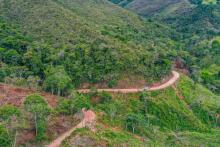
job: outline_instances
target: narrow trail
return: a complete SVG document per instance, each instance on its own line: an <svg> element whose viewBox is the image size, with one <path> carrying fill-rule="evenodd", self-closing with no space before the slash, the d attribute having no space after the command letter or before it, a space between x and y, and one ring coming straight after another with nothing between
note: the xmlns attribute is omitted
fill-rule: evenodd
<svg viewBox="0 0 220 147"><path fill-rule="evenodd" d="M154 91L164 89L171 86L180 78L180 74L178 72L174 71L172 71L172 76L167 82L157 86L146 87L142 88L130 89L97 89L98 92L105 92L120 93L135 93L145 91ZM80 93L89 93L90 91L90 89L78 89L80 90L76 90Z"/></svg>
<svg viewBox="0 0 220 147"><path fill-rule="evenodd" d="M79 128L83 128L87 126L87 127L91 127L95 121L96 116L94 112L90 110L86 111L84 108L82 111L84 115L84 117L82 121L77 125L72 128L60 136L56 139L50 144L45 147L60 147L61 144L63 140L70 136L72 133L73 132L77 129Z"/></svg>

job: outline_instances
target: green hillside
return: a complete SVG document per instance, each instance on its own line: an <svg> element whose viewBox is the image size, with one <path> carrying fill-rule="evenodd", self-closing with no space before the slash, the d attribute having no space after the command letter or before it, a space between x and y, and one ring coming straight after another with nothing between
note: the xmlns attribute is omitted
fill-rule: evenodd
<svg viewBox="0 0 220 147"><path fill-rule="evenodd" d="M62 134L78 124L83 118L87 109L95 112L96 119L95 124L85 128L77 129L67 138L63 141L61 147L79 146L150 147L220 147L220 141L220 16L220 5L219 0L0 0L0 147L37 147L46 146ZM136 93L113 93L101 92L93 87L118 89L116 88L127 88L123 92L142 89L143 84L147 90L152 83L154 89L168 84L170 86L162 90L147 91ZM172 70L180 72L180 77L175 84L169 84L174 78L170 74ZM92 89L86 94L81 94L78 90L87 86ZM84 120L91 119L91 113L86 113Z"/></svg>
<svg viewBox="0 0 220 147"><path fill-rule="evenodd" d="M111 83L117 83L117 81L123 73L138 74L145 77L148 80L157 80L169 73L172 59L175 54L174 50L178 47L176 42L173 40L175 32L163 25L153 22L144 21L136 15L104 0L98 2L94 0L73 0L75 1L61 0L36 1L30 0L10 0L8 1L0 0L0 11L2 23L10 26L10 24L15 25L24 35L32 39L26 47L24 51L18 55L23 56L22 61L29 61L18 65L27 67L31 74L25 76L37 76L43 79L47 78L46 72L60 71L60 74L66 75L66 80L70 79L72 84L76 86L83 82L98 82L107 81ZM13 49L10 45L3 45L2 48ZM11 40L7 35L3 40ZM52 89L51 86L45 86L49 89Z"/></svg>
<svg viewBox="0 0 220 147"><path fill-rule="evenodd" d="M220 135L219 129L217 129L220 124L220 120L217 118L220 111L220 98L199 84L194 83L192 80L185 76L181 76L181 80L177 83L177 89L170 88L156 92L146 92L138 94L114 94L111 101L103 101L93 104L95 110L100 114L98 123L97 132L92 132L86 129L80 129L74 132L71 137L70 137L63 142L63 147L68 147L72 144L76 144L80 145L80 140L87 140L89 143L98 145L103 144L111 146L126 144L133 146L168 146L182 147L186 146L191 147L203 145L210 147L218 147L220 143L219 139ZM131 137L132 133L142 137L141 138ZM105 94L101 95L98 95L102 99ZM181 95L184 99L179 99Z"/></svg>
<svg viewBox="0 0 220 147"><path fill-rule="evenodd" d="M151 20L158 21L173 28L177 32L180 34L177 38L182 46L183 52L178 51L178 56L181 61L184 65L190 72L192 78L197 81L205 85L210 89L215 92L219 93L219 69L220 65L218 60L220 53L219 54L220 47L218 41L214 41L219 37L220 31L220 5L219 1L213 0L170 0L160 1L162 0L152 1L134 0L125 7Z"/></svg>

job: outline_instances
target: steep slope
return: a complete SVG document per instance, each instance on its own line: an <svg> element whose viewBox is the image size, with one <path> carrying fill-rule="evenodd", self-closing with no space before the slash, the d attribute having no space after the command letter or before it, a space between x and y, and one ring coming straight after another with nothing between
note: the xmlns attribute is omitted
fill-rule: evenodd
<svg viewBox="0 0 220 147"><path fill-rule="evenodd" d="M220 32L220 2L217 0L188 0L190 1L182 0L148 1L138 0L134 0L125 7L135 12L152 20L156 20L169 26L177 31L181 37L177 39L180 41L183 46L183 51L178 50L179 62L181 62L183 66L182 67L188 69L193 79L202 83L212 90L218 93L220 92L219 83L219 79L220 65L218 59L220 55L219 49L220 47L218 41L219 36Z"/></svg>
<svg viewBox="0 0 220 147"><path fill-rule="evenodd" d="M192 147L201 145L218 147L220 144L219 135L220 137L220 132L218 128L220 124L219 116L220 108L220 98L199 84L193 83L193 81L182 74L180 81L177 83L176 88L166 88L168 89L152 92L145 92L140 94L114 94L111 99L105 101L101 100L99 102L93 103L94 107L98 114L97 129L95 133L87 129L81 129L77 130L68 138L64 141L62 145L68 147L74 145L82 145L83 142L88 144L113 146L118 145L145 146L173 146L180 147L187 146ZM107 94L93 95L93 96L101 99ZM184 99L180 99L180 94ZM135 136L130 136L135 134Z"/></svg>
<svg viewBox="0 0 220 147"><path fill-rule="evenodd" d="M160 78L170 72L171 62L173 56L172 49L176 48L176 42L171 37L176 33L167 27L157 23L151 22L147 22L141 19L136 15L104 0L95 1L97 0L50 0L46 1L22 0L8 0L10 1L0 0L0 12L2 19L9 24L12 23L21 28L21 32L33 39L24 54L28 68L36 75L43 79L47 78L46 73L51 72L58 71L66 77L64 81L73 81L74 85L78 85L83 82L92 82L113 81L110 83L114 83L124 73L139 74L151 80ZM37 55L36 59L33 60L33 55ZM52 89L50 86L48 89Z"/></svg>

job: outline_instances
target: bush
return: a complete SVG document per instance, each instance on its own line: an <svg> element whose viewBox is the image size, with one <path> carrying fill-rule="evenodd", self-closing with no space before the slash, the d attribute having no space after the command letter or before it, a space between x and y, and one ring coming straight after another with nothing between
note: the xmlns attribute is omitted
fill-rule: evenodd
<svg viewBox="0 0 220 147"><path fill-rule="evenodd" d="M102 92L100 96L101 97L101 101L99 102L104 103L108 103L112 100L112 96L108 93L106 92Z"/></svg>
<svg viewBox="0 0 220 147"><path fill-rule="evenodd" d="M11 138L10 138L6 128L2 125L0 123L0 147L10 147L12 142Z"/></svg>
<svg viewBox="0 0 220 147"><path fill-rule="evenodd" d="M20 116L21 114L20 110L16 107L14 106L9 105L5 105L1 107L0 108L0 119L5 121L9 121L8 120L12 118L10 117L16 116Z"/></svg>
<svg viewBox="0 0 220 147"><path fill-rule="evenodd" d="M76 96L68 99L63 99L59 100L58 105L56 109L58 113L67 115L71 115L82 110L82 108L84 108L89 109L91 106L89 98L85 96L77 94Z"/></svg>
<svg viewBox="0 0 220 147"><path fill-rule="evenodd" d="M59 114L70 115L75 113L76 111L75 105L73 100L71 99L60 99L59 101L56 109Z"/></svg>
<svg viewBox="0 0 220 147"><path fill-rule="evenodd" d="M77 111L81 111L82 108L90 109L91 106L89 97L85 96L80 94L81 95L79 95L75 98L74 99L74 103Z"/></svg>
<svg viewBox="0 0 220 147"><path fill-rule="evenodd" d="M112 88L117 85L117 80L110 80L108 83L108 87L111 88Z"/></svg>

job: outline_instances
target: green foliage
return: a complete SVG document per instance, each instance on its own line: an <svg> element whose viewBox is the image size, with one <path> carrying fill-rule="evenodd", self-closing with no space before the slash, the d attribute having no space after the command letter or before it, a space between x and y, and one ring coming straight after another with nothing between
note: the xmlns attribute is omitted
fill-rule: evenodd
<svg viewBox="0 0 220 147"><path fill-rule="evenodd" d="M77 130L68 138L62 142L62 146L67 147L68 147L72 146L71 141L72 137L76 137L74 136L79 135L83 138L84 137L89 139L90 141L90 145L94 145L93 144L95 145L93 146L102 145L103 142L105 142L107 146L121 146L125 144L127 144L130 146L144 146L145 144L139 139L135 137L131 134L124 131L117 131L105 128L101 128L96 132L98 133L94 133L90 131L86 128L82 128ZM80 146L80 143L79 144Z"/></svg>
<svg viewBox="0 0 220 147"><path fill-rule="evenodd" d="M12 142L11 138L10 138L6 128L2 125L0 123L0 147L10 147Z"/></svg>
<svg viewBox="0 0 220 147"><path fill-rule="evenodd" d="M126 125L126 129L127 129L132 132L134 133L141 134L142 134L141 131L142 133L144 129L143 129L146 125L147 124L143 115L139 114L131 113L132 114L128 114L126 117L126 121L125 119Z"/></svg>
<svg viewBox="0 0 220 147"><path fill-rule="evenodd" d="M217 116L219 112L219 98L207 89L198 84L194 84L192 80L185 76L181 76L180 80L177 84L177 91L175 91L171 88L164 90L153 92L144 92L139 95L137 94L121 94L113 95L114 97L109 103L99 103L94 106L98 112L104 112L98 121L106 126L117 128L117 132L112 132L100 133L105 129L98 125L102 131L96 131L101 134L102 138L97 137L93 138L95 142L99 142L108 140L111 141L122 140L127 137L120 135L125 130L140 136L145 140L144 144L150 146L174 146L178 147L187 146L195 146L203 144L207 146L219 146L219 131L215 128L219 126ZM82 136L94 136L94 134L89 134L91 132L79 130L80 131L73 134L82 134ZM183 94L184 100L178 97Z"/></svg>
<svg viewBox="0 0 220 147"><path fill-rule="evenodd" d="M43 117L48 115L50 111L50 108L49 108L47 103L41 96L36 94L31 94L33 95L29 95L24 102L25 109L30 112L36 114L38 114L36 115L40 118L44 118Z"/></svg>
<svg viewBox="0 0 220 147"><path fill-rule="evenodd" d="M216 127L220 126L220 120L219 120L217 115L219 114L220 110L220 101L218 97L219 96L217 96L205 88L198 84L196 84L191 80L188 78L184 76L182 76L179 82L178 87L178 88L181 92L181 93L184 97L184 99L186 102L190 107L196 116L204 123L209 126Z"/></svg>
<svg viewBox="0 0 220 147"><path fill-rule="evenodd" d="M21 114L20 110L16 107L15 106L7 105L3 105L5 106L1 106L0 109L0 120L7 121L11 120L13 116L14 117L19 117Z"/></svg>
<svg viewBox="0 0 220 147"><path fill-rule="evenodd" d="M78 95L78 96L74 98L74 100L75 106L77 111L81 111L83 108L88 109L91 107L90 100L88 96L85 96L81 94Z"/></svg>
<svg viewBox="0 0 220 147"><path fill-rule="evenodd" d="M55 93L59 95L64 95L72 88L71 81L70 77L68 75L65 71L63 67L61 66L62 67L58 66L60 67L50 68L46 71L46 78L44 82L45 89L51 91L53 93Z"/></svg>
<svg viewBox="0 0 220 147"><path fill-rule="evenodd" d="M172 39L174 32L167 27L158 23L144 21L134 14L124 10L105 1L101 2L95 2L92 0L81 2L77 0L73 1L64 0L48 1L40 1L36 2L32 0L12 0L2 2L0 6L1 25L4 26L0 35L3 42L0 47L4 48L4 54L8 52L11 53L2 61L10 66L15 65L26 66L28 69L28 75L22 77L25 79L30 76L37 76L44 80L47 90L52 91L53 88L55 93L59 92L66 96L69 85L65 85L66 81L76 86L83 82L102 82L107 81L110 87L115 86L117 79L125 73L137 74L151 80L158 80L171 71L171 62L174 48L178 48L176 41ZM46 75L46 73L52 67L60 72ZM63 67L62 71L56 68ZM16 9L20 13L15 12L14 6ZM26 34L22 35L19 30ZM12 23L17 26L11 26ZM7 20L6 24L3 20ZM32 6L36 9L31 9ZM39 9L39 11L34 10ZM34 18L39 17L39 19Z"/></svg>
<svg viewBox="0 0 220 147"><path fill-rule="evenodd" d="M29 96L28 96L24 102L25 109L31 113L33 118L34 118L35 127L36 133L36 140L38 141L42 141L46 136L45 137L46 127L46 121L48 116L50 112L50 108L48 106L47 102L40 96L36 94L34 94Z"/></svg>
<svg viewBox="0 0 220 147"><path fill-rule="evenodd" d="M101 98L100 103L107 103L111 102L112 98L111 94L110 94L107 92L102 92L100 95L100 100Z"/></svg>
<svg viewBox="0 0 220 147"><path fill-rule="evenodd" d="M108 87L111 88L112 88L117 85L117 80L110 80L108 83Z"/></svg>
<svg viewBox="0 0 220 147"><path fill-rule="evenodd" d="M57 108L56 108L58 112L58 113L67 115L71 115L75 113L76 111L75 105L73 99L73 98L69 99L60 99L58 102Z"/></svg>
<svg viewBox="0 0 220 147"><path fill-rule="evenodd" d="M78 94L73 97L66 99L60 99L58 103L58 105L56 109L58 112L58 113L67 115L71 115L82 110L83 108L88 109L91 107L89 98L86 96L79 94Z"/></svg>

